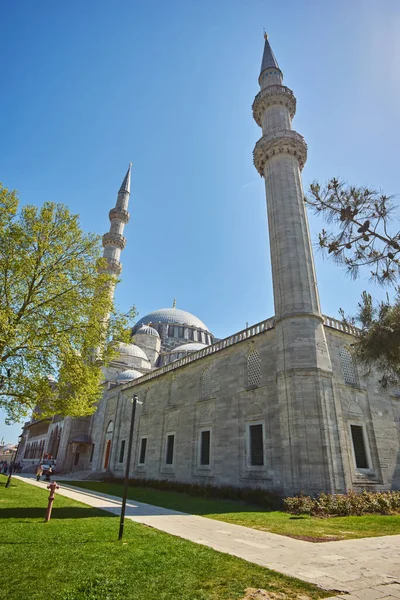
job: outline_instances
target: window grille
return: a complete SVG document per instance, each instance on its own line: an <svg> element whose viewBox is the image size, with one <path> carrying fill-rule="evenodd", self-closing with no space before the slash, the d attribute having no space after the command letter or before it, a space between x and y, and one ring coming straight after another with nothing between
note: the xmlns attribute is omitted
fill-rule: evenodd
<svg viewBox="0 0 400 600"><path fill-rule="evenodd" d="M358 378L356 369L353 358L351 354L347 348L343 347L340 350L341 367L344 380L345 383L349 385L358 386Z"/></svg>
<svg viewBox="0 0 400 600"><path fill-rule="evenodd" d="M261 381L261 363L259 355L256 350L252 350L248 355L247 360L247 389L257 388Z"/></svg>
<svg viewBox="0 0 400 600"><path fill-rule="evenodd" d="M167 438L166 460L166 465L171 465L173 464L174 452L174 435L168 435Z"/></svg>
<svg viewBox="0 0 400 600"><path fill-rule="evenodd" d="M211 369L207 367L203 372L202 377L202 386L201 395L202 399L204 399L209 398L212 394L212 380Z"/></svg>
<svg viewBox="0 0 400 600"><path fill-rule="evenodd" d="M139 460L139 464L143 464L145 463L147 444L147 438L142 438L141 441L140 451Z"/></svg>
<svg viewBox="0 0 400 600"><path fill-rule="evenodd" d="M125 444L125 440L122 440L121 443L120 448L119 463L123 463L124 458Z"/></svg>
<svg viewBox="0 0 400 600"><path fill-rule="evenodd" d="M200 465L205 466L210 466L210 453L211 431L209 430L205 430L200 432Z"/></svg>
<svg viewBox="0 0 400 600"><path fill-rule="evenodd" d="M354 451L355 458L356 462L356 467L359 469L368 469L369 467L367 455L365 446L365 442L363 430L362 426L355 425L351 425L351 432Z"/></svg>
<svg viewBox="0 0 400 600"><path fill-rule="evenodd" d="M250 466L264 466L263 436L263 425L261 424L249 425L249 440L250 462Z"/></svg>

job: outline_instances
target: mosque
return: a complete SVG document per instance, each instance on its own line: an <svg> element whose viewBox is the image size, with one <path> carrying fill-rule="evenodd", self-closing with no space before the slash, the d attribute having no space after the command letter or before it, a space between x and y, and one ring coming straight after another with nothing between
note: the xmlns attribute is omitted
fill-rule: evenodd
<svg viewBox="0 0 400 600"><path fill-rule="evenodd" d="M265 182L275 311L274 316L223 339L217 339L200 318L175 306L159 309L141 318L132 329L132 344L118 344L118 356L104 371L103 396L94 415L78 419L56 416L51 419L33 419L25 425L18 458L29 468L49 454L56 462L57 472L84 471L88 477L103 475L121 477L125 471L133 394L143 403L137 407L131 459L130 477L261 488L284 494L330 492L400 489L399 437L400 404L394 392L380 387L378 374L366 376L359 372L349 350L357 330L321 313L301 177L307 154L305 139L291 128L297 102L292 91L283 84L283 75L266 36L259 80L260 90L253 103L253 117L263 132L254 149L254 166ZM104 254L111 273L121 273L121 252L127 243L123 233L129 217L131 166L120 188L115 207L109 212L110 230L103 237Z"/></svg>

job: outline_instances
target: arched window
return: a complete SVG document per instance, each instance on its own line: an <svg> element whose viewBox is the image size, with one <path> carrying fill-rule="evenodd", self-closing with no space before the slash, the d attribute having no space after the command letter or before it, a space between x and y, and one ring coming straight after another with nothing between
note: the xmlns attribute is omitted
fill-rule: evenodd
<svg viewBox="0 0 400 600"><path fill-rule="evenodd" d="M359 384L357 372L353 357L349 351L346 347L342 347L340 350L341 368L344 380L347 385L358 386Z"/></svg>
<svg viewBox="0 0 400 600"><path fill-rule="evenodd" d="M212 377L211 370L209 367L205 368L202 374L201 396L203 400L204 399L209 398L212 394Z"/></svg>
<svg viewBox="0 0 400 600"><path fill-rule="evenodd" d="M106 434L112 434L113 432L113 427L114 425L112 420L110 421L109 421L106 432Z"/></svg>
<svg viewBox="0 0 400 600"><path fill-rule="evenodd" d="M258 387L260 383L261 379L261 363L259 355L256 350L252 350L248 355L247 360L247 389L253 389Z"/></svg>

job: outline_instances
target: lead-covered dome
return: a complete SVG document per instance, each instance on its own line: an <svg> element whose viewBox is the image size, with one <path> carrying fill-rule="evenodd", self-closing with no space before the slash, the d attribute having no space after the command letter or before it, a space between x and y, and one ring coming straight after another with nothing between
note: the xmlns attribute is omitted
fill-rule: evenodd
<svg viewBox="0 0 400 600"><path fill-rule="evenodd" d="M190 343L184 344L174 348L171 352L172 355L172 353L191 352L195 352L207 347L209 345L201 343L197 343L193 342L195 343Z"/></svg>
<svg viewBox="0 0 400 600"><path fill-rule="evenodd" d="M145 353L141 348L134 344L130 344L119 342L116 347L117 352L122 356L128 356L142 359L148 361L148 358Z"/></svg>
<svg viewBox="0 0 400 600"><path fill-rule="evenodd" d="M115 376L115 380L117 384L126 383L142 376L143 374L138 371L134 369L129 369L120 373Z"/></svg>
<svg viewBox="0 0 400 600"><path fill-rule="evenodd" d="M209 332L208 327L198 318L194 315L186 311L175 308L164 308L152 312L140 319L133 328L133 333L136 333L140 326L155 323L160 323L184 325L200 329Z"/></svg>
<svg viewBox="0 0 400 600"><path fill-rule="evenodd" d="M135 330L135 334L139 335L150 335L156 337L160 337L158 332L152 327L143 324L138 328L140 329Z"/></svg>

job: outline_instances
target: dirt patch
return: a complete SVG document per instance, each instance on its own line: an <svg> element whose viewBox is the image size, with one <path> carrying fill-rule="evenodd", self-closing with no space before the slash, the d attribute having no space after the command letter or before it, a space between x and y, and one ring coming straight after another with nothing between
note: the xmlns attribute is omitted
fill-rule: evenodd
<svg viewBox="0 0 400 600"><path fill-rule="evenodd" d="M246 595L240 600L287 600L290 598L286 594L277 592L270 592L266 590L253 588L245 588ZM298 600L312 600L309 596L304 594L300 594L295 598Z"/></svg>
<svg viewBox="0 0 400 600"><path fill-rule="evenodd" d="M340 541L344 539L343 537L332 536L330 537L319 537L311 536L291 535L287 535L286 533L287 536L292 538L310 542L315 543Z"/></svg>

